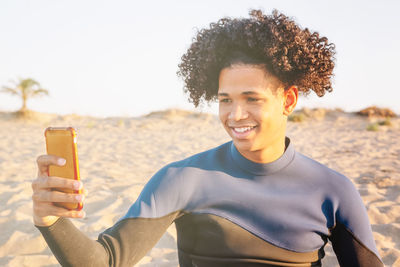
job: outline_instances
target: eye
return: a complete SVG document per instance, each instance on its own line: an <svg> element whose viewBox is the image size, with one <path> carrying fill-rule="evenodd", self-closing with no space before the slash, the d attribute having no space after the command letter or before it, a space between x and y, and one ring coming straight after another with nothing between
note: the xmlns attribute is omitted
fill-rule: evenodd
<svg viewBox="0 0 400 267"><path fill-rule="evenodd" d="M228 98L223 98L218 100L220 101L218 102L223 103L229 103L231 100Z"/></svg>
<svg viewBox="0 0 400 267"><path fill-rule="evenodd" d="M250 97L246 99L248 100L246 101L251 102L260 102L262 99L251 97Z"/></svg>

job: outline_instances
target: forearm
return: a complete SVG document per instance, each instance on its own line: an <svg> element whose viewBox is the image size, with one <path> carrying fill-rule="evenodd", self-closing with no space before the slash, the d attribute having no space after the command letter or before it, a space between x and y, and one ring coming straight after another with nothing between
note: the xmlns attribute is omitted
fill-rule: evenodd
<svg viewBox="0 0 400 267"><path fill-rule="evenodd" d="M136 263L154 246L174 220L178 216L179 212L174 212L165 216L157 218L128 218L120 221L110 228L100 234L97 241L91 240L74 226L68 219L60 218L56 223L49 227L38 227L55 256L62 266L83 266L87 267L116 266L131 266Z"/></svg>
<svg viewBox="0 0 400 267"><path fill-rule="evenodd" d="M96 241L89 238L72 224L69 219L61 218L49 227L45 227L35 226L40 230L48 245L59 262L63 266L77 266L94 267L109 266L109 254L103 245Z"/></svg>

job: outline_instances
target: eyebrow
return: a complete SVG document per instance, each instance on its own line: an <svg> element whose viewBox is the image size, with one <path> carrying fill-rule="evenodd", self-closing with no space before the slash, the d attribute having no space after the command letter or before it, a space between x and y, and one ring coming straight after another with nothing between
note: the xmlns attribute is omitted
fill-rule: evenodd
<svg viewBox="0 0 400 267"><path fill-rule="evenodd" d="M240 94L242 95L259 95L259 94L258 92L250 91L245 91ZM227 93L218 93L218 96L229 96L229 94Z"/></svg>

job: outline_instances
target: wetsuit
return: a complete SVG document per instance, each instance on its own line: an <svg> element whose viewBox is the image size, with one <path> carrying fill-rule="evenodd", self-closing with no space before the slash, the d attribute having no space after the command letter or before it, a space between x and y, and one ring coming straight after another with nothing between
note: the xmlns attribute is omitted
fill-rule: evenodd
<svg viewBox="0 0 400 267"><path fill-rule="evenodd" d="M325 244L330 240L341 266L383 266L377 252L366 210L358 193L351 181L342 175L295 151L287 138L285 153L276 161L266 164L261 164L250 161L242 156L231 142L180 161L169 164L156 173L146 185L138 198L126 214L112 227L100 234L97 241L91 240L73 226L69 220L62 218L50 227L38 227L60 263L65 266L131 266L140 260L157 242L171 223L175 222L177 230L178 254L180 266L184 267L191 266L206 267L221 266L239 267L250 266L320 266Z"/></svg>

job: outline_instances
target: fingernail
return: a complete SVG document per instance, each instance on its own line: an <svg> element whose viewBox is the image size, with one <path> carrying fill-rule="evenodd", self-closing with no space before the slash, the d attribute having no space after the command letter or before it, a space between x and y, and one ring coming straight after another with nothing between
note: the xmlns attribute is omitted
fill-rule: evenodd
<svg viewBox="0 0 400 267"><path fill-rule="evenodd" d="M75 199L80 202L83 200L83 195L79 195L75 196Z"/></svg>
<svg viewBox="0 0 400 267"><path fill-rule="evenodd" d="M86 214L84 211L80 211L79 214L80 217L83 218L87 215Z"/></svg>
<svg viewBox="0 0 400 267"><path fill-rule="evenodd" d="M62 158L59 158L57 161L58 165L63 166L66 162L66 160Z"/></svg>
<svg viewBox="0 0 400 267"><path fill-rule="evenodd" d="M78 189L77 190L81 189L82 185L82 183L78 181L75 181L73 184L74 189Z"/></svg>

